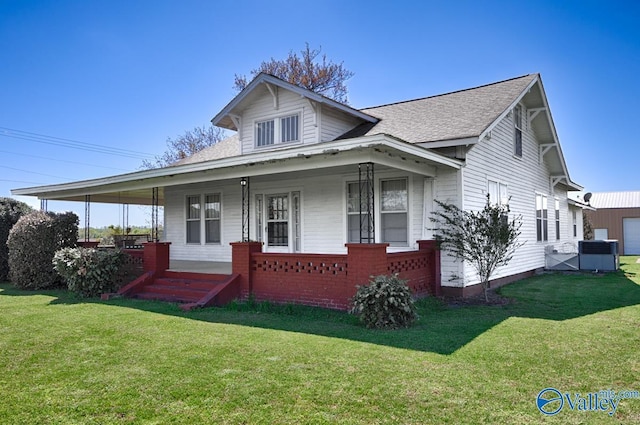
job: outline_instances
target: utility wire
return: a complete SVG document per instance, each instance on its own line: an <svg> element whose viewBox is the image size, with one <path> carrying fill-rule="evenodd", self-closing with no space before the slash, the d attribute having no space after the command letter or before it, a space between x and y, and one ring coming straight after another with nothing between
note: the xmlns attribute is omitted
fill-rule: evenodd
<svg viewBox="0 0 640 425"><path fill-rule="evenodd" d="M74 140L62 138L24 131L4 127L0 127L0 136L46 144L53 145L105 154L141 159L153 159L154 155L142 152L125 149L115 148L107 146L82 142Z"/></svg>
<svg viewBox="0 0 640 425"><path fill-rule="evenodd" d="M53 161L67 163L77 165L89 166L90 167L108 169L120 171L132 171L128 169L98 165L91 164L64 160L47 157L40 156L21 153L0 150L0 153L3 153L28 157L47 160L48 161Z"/></svg>
<svg viewBox="0 0 640 425"><path fill-rule="evenodd" d="M0 165L0 168L4 168L16 171L23 172L31 174L39 175L43 176L56 178L64 180L71 180L69 179L64 177L53 175L43 173L35 172L28 170L21 169L2 165Z"/></svg>
<svg viewBox="0 0 640 425"><path fill-rule="evenodd" d="M29 184L40 185L44 185L44 183L40 182L23 181L19 180L0 179L0 181L5 182L18 183Z"/></svg>

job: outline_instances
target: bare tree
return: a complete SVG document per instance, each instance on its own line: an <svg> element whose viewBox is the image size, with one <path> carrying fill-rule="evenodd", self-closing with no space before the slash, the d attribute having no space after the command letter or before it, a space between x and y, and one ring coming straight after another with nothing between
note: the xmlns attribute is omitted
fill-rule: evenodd
<svg viewBox="0 0 640 425"><path fill-rule="evenodd" d="M285 60L277 60L272 58L268 61L263 61L259 67L251 71L252 78L262 72L270 74L288 82L325 96L342 103L347 103L347 92L346 81L355 74L344 68L343 62L335 63L327 59L325 54L321 55L321 48L312 50L307 42L305 49L300 51L300 56L291 50ZM248 83L247 76L235 74L234 88L239 91L245 88Z"/></svg>
<svg viewBox="0 0 640 425"><path fill-rule="evenodd" d="M215 126L201 127L196 127L192 130L188 131L174 139L168 138L166 142L167 146L167 150L160 156L156 156L154 160L143 160L142 169L149 169L165 167L191 155L224 139L225 134L223 129Z"/></svg>
<svg viewBox="0 0 640 425"><path fill-rule="evenodd" d="M465 211L452 204L444 203L436 200L441 209L433 213L431 219L438 227L434 229L436 238L442 249L446 249L458 259L468 262L476 269L484 291L485 299L488 303L488 290L490 286L490 278L498 267L508 264L516 251L522 244L517 241L522 223L520 215L510 221L508 217L509 211L508 205L492 205L487 197L487 202L482 211Z"/></svg>

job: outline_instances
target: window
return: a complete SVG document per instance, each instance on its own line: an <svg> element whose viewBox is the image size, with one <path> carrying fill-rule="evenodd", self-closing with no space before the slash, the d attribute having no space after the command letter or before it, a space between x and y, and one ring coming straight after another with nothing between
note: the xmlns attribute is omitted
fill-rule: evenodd
<svg viewBox="0 0 640 425"><path fill-rule="evenodd" d="M275 143L285 143L296 142L300 140L299 133L299 114L295 114L289 116L257 122L256 123L255 143L256 147L263 147L272 145Z"/></svg>
<svg viewBox="0 0 640 425"><path fill-rule="evenodd" d="M555 224L556 236L556 240L560 240L560 203L558 199L555 199Z"/></svg>
<svg viewBox="0 0 640 425"><path fill-rule="evenodd" d="M573 232L573 236L574 238L577 237L577 215L575 210L573 210L572 213Z"/></svg>
<svg viewBox="0 0 640 425"><path fill-rule="evenodd" d="M293 115L287 117L281 118L281 141L282 143L298 141L298 123L299 115Z"/></svg>
<svg viewBox="0 0 640 425"><path fill-rule="evenodd" d="M186 243L200 243L200 228L201 214L200 195L193 195L187 197L186 233Z"/></svg>
<svg viewBox="0 0 640 425"><path fill-rule="evenodd" d="M543 242L548 240L548 226L547 197L540 194L536 194L536 224L537 242Z"/></svg>
<svg viewBox="0 0 640 425"><path fill-rule="evenodd" d="M221 209L220 194L209 194L205 196L205 243L220 243L221 239L220 223L221 221Z"/></svg>
<svg viewBox="0 0 640 425"><path fill-rule="evenodd" d="M256 200L255 204L256 208L255 214L256 222L256 241L263 242L263 195L256 195Z"/></svg>
<svg viewBox="0 0 640 425"><path fill-rule="evenodd" d="M360 243L360 227L359 184L358 182L349 182L347 185L347 242L352 243ZM367 211L365 207L363 211Z"/></svg>
<svg viewBox="0 0 640 425"><path fill-rule="evenodd" d="M382 236L381 241L390 244L390 246L407 246L408 242L408 202L407 179L396 179L394 180L385 180L381 181L381 226Z"/></svg>
<svg viewBox="0 0 640 425"><path fill-rule="evenodd" d="M507 186L506 184L496 182L489 179L488 184L489 202L494 205L507 205L509 201Z"/></svg>
<svg viewBox="0 0 640 425"><path fill-rule="evenodd" d="M514 121L514 154L519 157L522 157L522 110L520 105L516 105L513 111Z"/></svg>
<svg viewBox="0 0 640 425"><path fill-rule="evenodd" d="M256 123L256 145L257 147L272 145L274 142L274 135L275 131L274 124L274 120L269 120Z"/></svg>

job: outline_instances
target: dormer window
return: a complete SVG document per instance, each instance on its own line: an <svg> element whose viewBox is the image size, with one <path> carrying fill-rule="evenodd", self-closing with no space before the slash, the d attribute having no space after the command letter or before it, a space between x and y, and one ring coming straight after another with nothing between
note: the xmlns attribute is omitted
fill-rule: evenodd
<svg viewBox="0 0 640 425"><path fill-rule="evenodd" d="M255 147L263 147L272 145L275 143L288 143L300 141L299 132L299 115L297 114L264 121L256 122L256 130L255 134L256 140Z"/></svg>

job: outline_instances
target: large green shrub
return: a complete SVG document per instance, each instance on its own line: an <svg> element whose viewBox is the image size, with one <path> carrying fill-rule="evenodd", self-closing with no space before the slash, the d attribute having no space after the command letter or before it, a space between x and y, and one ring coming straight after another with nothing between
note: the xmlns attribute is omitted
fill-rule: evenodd
<svg viewBox="0 0 640 425"><path fill-rule="evenodd" d="M368 285L359 286L355 295L352 299L352 306L351 313L359 316L360 320L369 328L390 329L409 327L418 317L410 288L406 285L406 281L399 279L398 275L388 276L383 275L373 278Z"/></svg>
<svg viewBox="0 0 640 425"><path fill-rule="evenodd" d="M56 250L77 245L78 219L77 215L71 212L57 214L51 212L35 211L21 217L11 230L8 239L10 279L15 286L25 289L41 289L59 286L62 282L60 277L54 270L52 261Z"/></svg>
<svg viewBox="0 0 640 425"><path fill-rule="evenodd" d="M11 198L0 197L0 281L6 281L9 277L9 270L8 253L7 240L11 229L19 219L22 216L32 211L31 207L25 203L16 200Z"/></svg>
<svg viewBox="0 0 640 425"><path fill-rule="evenodd" d="M66 283L69 290L84 297L96 297L103 293L115 292L121 286L125 271L123 266L125 255L121 250L101 250L85 248L63 248L55 253L53 261L54 268Z"/></svg>

